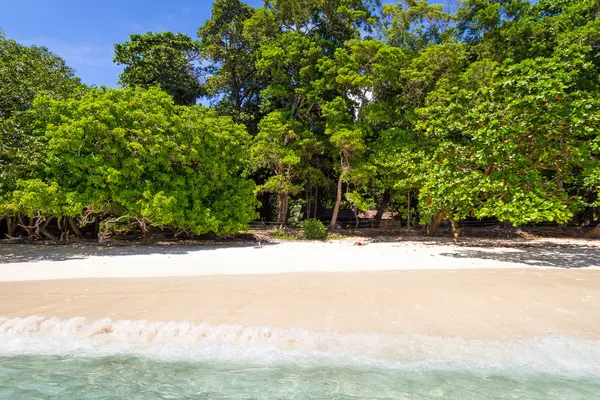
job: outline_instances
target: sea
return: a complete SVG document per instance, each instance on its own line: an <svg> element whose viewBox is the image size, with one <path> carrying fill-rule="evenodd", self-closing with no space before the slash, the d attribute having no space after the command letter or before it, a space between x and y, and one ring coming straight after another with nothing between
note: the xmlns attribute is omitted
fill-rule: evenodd
<svg viewBox="0 0 600 400"><path fill-rule="evenodd" d="M376 399L447 400L516 399L545 400L600 399L600 342L551 334L535 339L508 341L492 341L369 333L312 332L307 330L229 325L194 324L183 322L113 321L109 319L91 322L84 318L67 319L30 317L26 318L0 318L0 399L251 399Z"/></svg>

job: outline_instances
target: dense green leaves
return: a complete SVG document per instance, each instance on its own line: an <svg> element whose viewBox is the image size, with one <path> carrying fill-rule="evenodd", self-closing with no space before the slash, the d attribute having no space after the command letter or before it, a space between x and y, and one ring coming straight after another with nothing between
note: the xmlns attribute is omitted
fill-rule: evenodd
<svg viewBox="0 0 600 400"><path fill-rule="evenodd" d="M53 98L64 99L75 96L85 90L79 79L74 77L74 71L66 65L62 59L45 48L33 46L27 47L9 39L0 31L0 199L16 188L17 180L40 176L40 160L43 156L43 138L32 129L35 122L26 112L31 109L35 97L43 93Z"/></svg>
<svg viewBox="0 0 600 400"><path fill-rule="evenodd" d="M278 194L278 222L283 225L286 221L288 208L288 195L297 194L302 188L298 182L303 166L311 156L318 151L318 145L309 131L305 129L301 123L293 119L290 115L280 111L270 113L259 123L259 131L250 150L253 169L265 169L273 174L264 184L260 186L260 190Z"/></svg>
<svg viewBox="0 0 600 400"><path fill-rule="evenodd" d="M232 116L238 121L255 126L256 120L254 113L258 112L258 97L262 88L262 83L258 76L253 53L261 43L245 35L245 24L253 17L254 9L238 0L215 0L212 9L212 18L208 20L197 30L200 41L202 59L210 63L205 68L209 76L206 84L209 95L218 101L216 105L220 112Z"/></svg>
<svg viewBox="0 0 600 400"><path fill-rule="evenodd" d="M127 87L141 87L146 88L157 86L170 94L177 105L193 105L204 91L200 83L196 64L199 60L199 44L195 42L188 36L180 33L163 32L155 33L149 32L145 34L132 34L127 42L115 45L115 56L114 61L118 64L126 65L124 70L120 77L120 84Z"/></svg>
<svg viewBox="0 0 600 400"><path fill-rule="evenodd" d="M164 226L189 230L198 234L212 232L220 235L233 233L243 228L255 215L254 183L239 176L244 165L244 150L249 138L243 127L235 124L229 118L217 116L215 112L198 106L183 108L173 105L171 97L157 89L137 89L117 90L90 90L83 98L64 101L42 96L36 100L33 112L41 120L46 121L44 134L47 140L46 153L45 183L39 180L20 182L7 206L9 214L21 213L31 216L35 212L57 216L75 216L85 212L100 215L114 215L138 221L144 230L145 225Z"/></svg>
<svg viewBox="0 0 600 400"><path fill-rule="evenodd" d="M59 97L69 96L80 84L79 79L74 77L74 71L65 64L64 60L52 53L47 48L34 46L27 47L0 35L0 121L8 118L16 112L28 110L36 96L41 92L48 92Z"/></svg>
<svg viewBox="0 0 600 400"><path fill-rule="evenodd" d="M120 83L126 89L84 90L65 63L44 48L24 47L0 35L0 214L14 216L29 234L52 237L46 228L49 220L90 215L110 221L120 218L137 223L145 231L150 226L167 226L192 232L225 234L237 231L255 217L256 193L264 200L261 217L268 220L276 207L278 224L285 225L289 208L308 219L319 216L334 228L343 209L356 211L377 208L377 218L392 209L407 223L421 221L432 231L445 218L450 220L457 236L457 222L467 219L492 219L517 225L539 222L598 224L600 177L600 3L596 0L464 0L456 10L427 0L406 0L383 5L378 0L268 0L257 9L237 0L215 0L211 17L198 29L198 42L185 35L167 32L132 35L129 41L115 46L115 62L125 66ZM211 101L211 110L193 105L204 95Z"/></svg>

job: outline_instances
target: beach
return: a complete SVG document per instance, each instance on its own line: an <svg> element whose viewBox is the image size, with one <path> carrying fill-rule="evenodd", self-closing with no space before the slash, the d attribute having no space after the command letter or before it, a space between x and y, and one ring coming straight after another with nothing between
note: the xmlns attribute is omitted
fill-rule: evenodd
<svg viewBox="0 0 600 400"><path fill-rule="evenodd" d="M439 337L491 340L508 340L532 338L553 334L600 340L600 251L593 242L565 242L526 246L488 247L457 246L424 242L364 243L356 240L330 243L281 243L262 246L154 247L119 248L19 247L2 248L5 263L0 264L0 316L11 318L36 316L65 319L84 317L90 321L108 318L112 320L183 321L195 324L261 326L347 333L416 334Z"/></svg>
<svg viewBox="0 0 600 400"><path fill-rule="evenodd" d="M92 245L48 246L0 245L0 398L116 398L139 399L185 398L388 399L589 399L600 395L600 250L595 242L570 240L508 241L471 241L457 245L441 240L402 241L359 238L332 242L246 243L109 247Z"/></svg>

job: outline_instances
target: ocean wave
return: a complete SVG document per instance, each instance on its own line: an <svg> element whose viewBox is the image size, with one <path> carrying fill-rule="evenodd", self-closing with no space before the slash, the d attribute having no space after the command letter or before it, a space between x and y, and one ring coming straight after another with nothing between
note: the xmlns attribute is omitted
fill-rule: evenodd
<svg viewBox="0 0 600 400"><path fill-rule="evenodd" d="M312 365L328 364L411 369L434 366L438 368L459 367L482 372L504 370L541 372L551 374L600 376L600 341L552 335L530 340L506 341L486 341L399 334L314 332L302 329L228 325L195 324L184 322L157 322L125 320L113 321L109 319L90 321L83 317L68 319L33 317L24 318L0 318L0 356L31 355L104 356L133 355L177 361L190 360L216 360L232 362L255 363L262 365L289 363Z"/></svg>

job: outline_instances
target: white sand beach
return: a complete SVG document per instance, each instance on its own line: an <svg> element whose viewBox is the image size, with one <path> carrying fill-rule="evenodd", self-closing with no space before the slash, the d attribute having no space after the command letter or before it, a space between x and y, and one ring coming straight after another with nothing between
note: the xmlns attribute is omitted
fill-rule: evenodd
<svg viewBox="0 0 600 400"><path fill-rule="evenodd" d="M600 340L600 249L592 242L556 242L518 243L512 247L488 247L441 245L428 242L359 243L355 240L329 243L291 243L269 244L259 248L249 246L100 247L1 246L0 283L0 316L10 318L34 316L67 318L84 317L91 321L107 318L114 320L185 321L199 323L308 329L314 331L404 333L434 336L502 340L539 337L554 333Z"/></svg>
<svg viewBox="0 0 600 400"><path fill-rule="evenodd" d="M398 241L369 243L369 239L349 239L340 241L324 242L296 242L268 243L257 249L254 243L186 246L141 246L112 247L88 245L71 246L37 245L0 245L0 282L38 280L93 278L130 278L223 275L253 275L310 272L350 272L416 270L498 269L531 268L600 269L600 242L575 240L500 241L490 242L464 242L459 247L447 241Z"/></svg>

